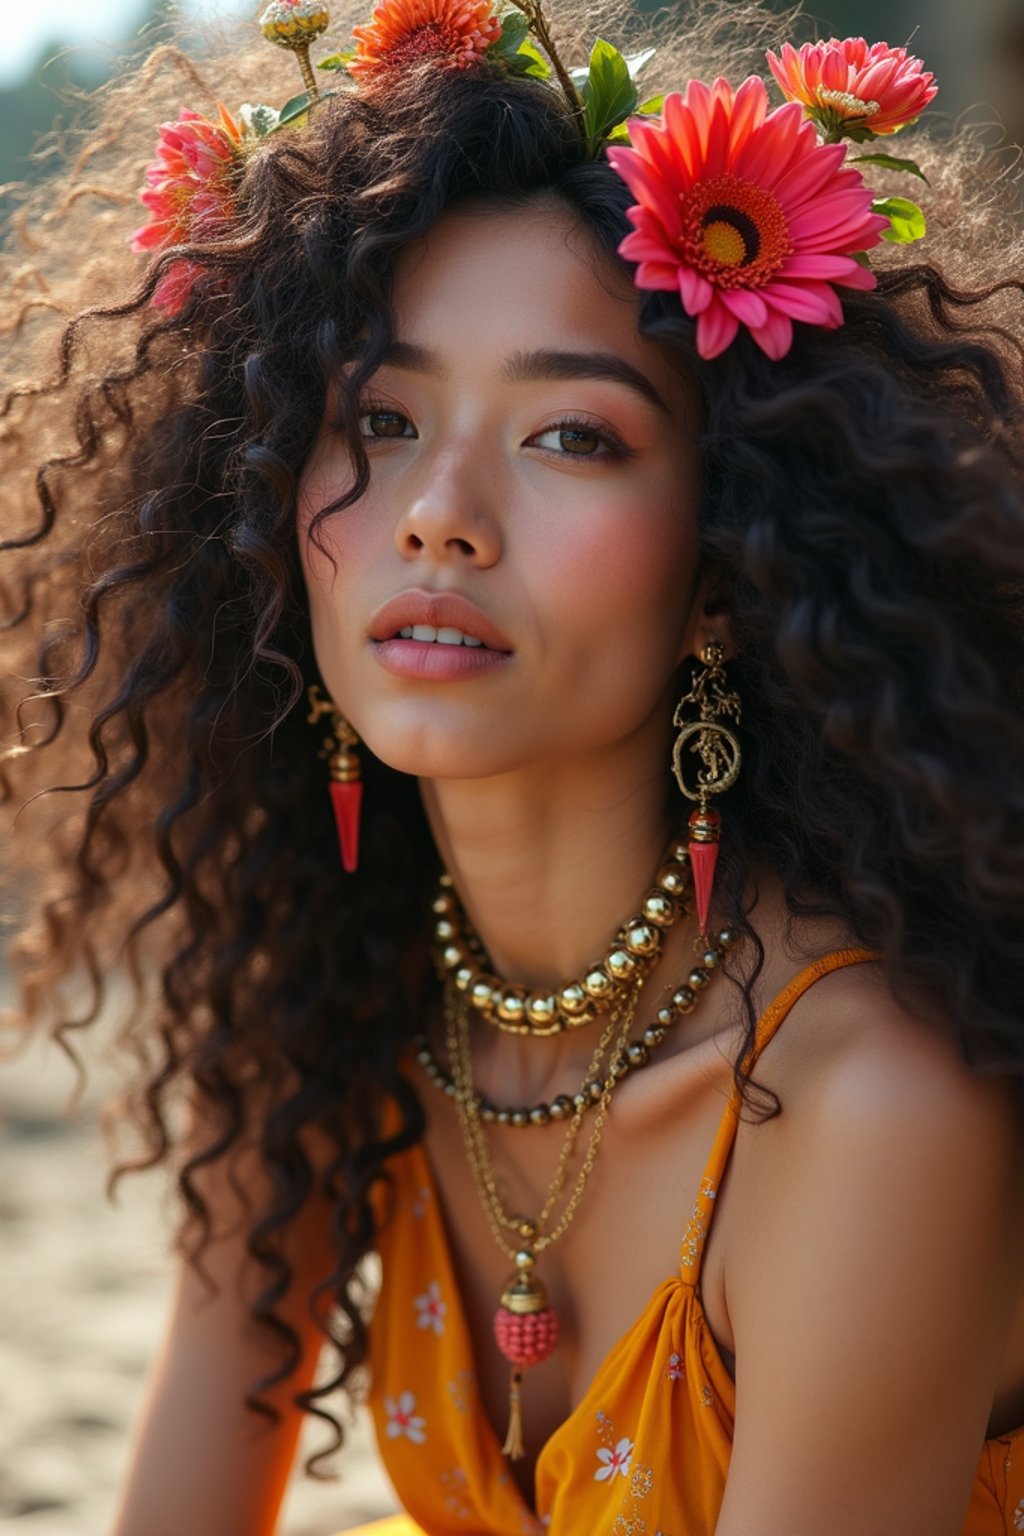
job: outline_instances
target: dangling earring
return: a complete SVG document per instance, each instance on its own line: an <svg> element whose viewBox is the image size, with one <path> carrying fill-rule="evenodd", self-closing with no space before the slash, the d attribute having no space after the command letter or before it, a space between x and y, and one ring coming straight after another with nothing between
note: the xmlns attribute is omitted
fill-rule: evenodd
<svg viewBox="0 0 1024 1536"><path fill-rule="evenodd" d="M361 776L361 761L355 749L359 742L359 738L332 700L324 696L319 685L311 685L307 691L310 707L307 722L315 725L324 713L332 715L332 734L326 737L319 756L327 759L330 776L330 791L339 839L343 868L348 873L354 872L358 866L360 816L363 786Z"/></svg>
<svg viewBox="0 0 1024 1536"><path fill-rule="evenodd" d="M689 816L689 852L701 938L707 939L709 911L721 830L721 815L707 806L709 797L727 790L737 781L742 756L736 735L721 722L723 716L740 722L740 698L736 692L727 690L724 668L725 647L715 638L705 645L700 654L704 667L676 708L672 723L681 729L673 747L673 770L682 794L700 804ZM694 791L684 781L682 753L687 742L691 742L690 751L702 759ZM699 718L686 720L685 706L697 705Z"/></svg>

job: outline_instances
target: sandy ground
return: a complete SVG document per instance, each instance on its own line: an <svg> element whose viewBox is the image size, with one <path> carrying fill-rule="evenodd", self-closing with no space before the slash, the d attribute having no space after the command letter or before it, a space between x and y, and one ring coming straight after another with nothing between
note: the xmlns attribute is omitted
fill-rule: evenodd
<svg viewBox="0 0 1024 1536"><path fill-rule="evenodd" d="M0 1531L6 1536L104 1536L127 1459L130 1428L140 1402L146 1369L160 1333L168 1297L170 1268L162 1184L151 1174L123 1181L115 1207L104 1196L105 1160L95 1118L101 1087L96 1083L73 1119L63 1109L74 1076L59 1050L41 1041L14 1062L0 1061ZM278 1528L278 1536L329 1536L392 1511L396 1505L374 1451L369 1425L361 1418L339 1463L340 1482L319 1484L301 1474L302 1451ZM311 1425L313 1442L322 1446L324 1433Z"/></svg>

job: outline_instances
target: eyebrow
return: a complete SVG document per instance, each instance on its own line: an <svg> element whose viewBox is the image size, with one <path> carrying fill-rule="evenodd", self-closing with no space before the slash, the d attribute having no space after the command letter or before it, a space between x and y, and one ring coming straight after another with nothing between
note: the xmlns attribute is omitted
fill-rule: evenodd
<svg viewBox="0 0 1024 1536"><path fill-rule="evenodd" d="M616 354L594 351L541 350L514 352L502 368L502 378L512 384L546 381L594 379L622 384L641 396L644 400L669 417L672 413L660 394L645 374ZM447 377L437 353L414 343L395 341L389 346L382 362L396 368L438 378Z"/></svg>

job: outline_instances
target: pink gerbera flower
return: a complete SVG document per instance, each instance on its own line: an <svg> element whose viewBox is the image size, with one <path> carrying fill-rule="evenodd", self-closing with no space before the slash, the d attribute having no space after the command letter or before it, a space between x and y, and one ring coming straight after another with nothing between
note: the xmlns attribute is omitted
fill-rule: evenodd
<svg viewBox="0 0 1024 1536"><path fill-rule="evenodd" d="M182 110L177 121L161 125L155 160L146 168L146 185L140 197L151 213L150 222L131 235L131 246L135 251L158 250L217 236L229 225L236 211L235 188L242 136L240 127L219 103L219 122L213 122L187 108ZM152 302L173 315L183 309L195 280L204 270L199 264L184 259L172 264L154 291Z"/></svg>
<svg viewBox="0 0 1024 1536"><path fill-rule="evenodd" d="M640 288L677 290L686 313L697 318L697 348L701 358L713 359L731 343L743 323L768 357L779 359L791 348L793 319L833 329L843 323L842 310L833 283L864 290L873 288L877 279L851 255L876 245L889 220L871 212L872 195L857 170L844 164L844 146L821 144L796 103L769 112L764 81L752 75L735 92L724 78L709 86L691 80L684 97L675 92L665 98L661 122L634 118L629 123L631 147L612 145L607 155L638 200L628 213L634 228L618 247L621 254L638 263L635 280Z"/></svg>
<svg viewBox="0 0 1024 1536"><path fill-rule="evenodd" d="M383 0L374 8L370 24L352 29L357 42L355 54L347 66L349 73L358 78L385 76L429 57L461 69L473 67L483 60L488 47L501 37L501 23L489 0Z"/></svg>
<svg viewBox="0 0 1024 1536"><path fill-rule="evenodd" d="M913 122L937 95L933 73L925 71L921 61L902 48L892 48L882 41L869 46L863 38L832 39L819 44L806 44L797 51L789 42L783 45L780 58L770 51L766 54L770 69L786 99L802 104L808 117L816 121L829 138L837 139L852 128L880 136L891 134Z"/></svg>

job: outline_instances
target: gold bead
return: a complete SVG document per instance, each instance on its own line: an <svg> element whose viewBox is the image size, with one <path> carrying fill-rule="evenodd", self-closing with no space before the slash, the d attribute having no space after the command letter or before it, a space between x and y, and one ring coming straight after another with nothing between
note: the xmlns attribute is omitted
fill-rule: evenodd
<svg viewBox="0 0 1024 1536"><path fill-rule="evenodd" d="M656 1017L659 1024L664 1027L668 1027L675 1022L676 1014L676 1010L669 1006L660 1008L657 1012Z"/></svg>
<svg viewBox="0 0 1024 1536"><path fill-rule="evenodd" d="M445 893L437 896L432 903L432 909L433 913L442 918L450 917L455 909L455 903L451 894Z"/></svg>
<svg viewBox="0 0 1024 1536"><path fill-rule="evenodd" d="M595 1078L589 1081L585 1086L585 1090L591 1100L596 1103L602 1097L605 1090L605 1085L603 1081Z"/></svg>
<svg viewBox="0 0 1024 1536"><path fill-rule="evenodd" d="M687 979L690 987L698 991L704 990L709 985L710 979L708 972L701 967L695 967L689 974Z"/></svg>
<svg viewBox="0 0 1024 1536"><path fill-rule="evenodd" d="M657 929L652 925L646 923L632 924L627 930L625 936L626 947L632 954L643 957L650 957L659 953L661 942L661 937Z"/></svg>
<svg viewBox="0 0 1024 1536"><path fill-rule="evenodd" d="M441 954L442 963L445 969L451 971L458 969L466 963L468 957L465 949L462 944L455 943L446 945Z"/></svg>
<svg viewBox="0 0 1024 1536"><path fill-rule="evenodd" d="M638 1041L630 1043L627 1049L627 1057L632 1067L642 1067L648 1062L649 1054L647 1046Z"/></svg>
<svg viewBox="0 0 1024 1536"><path fill-rule="evenodd" d="M703 952L701 962L702 966L709 970L715 969L721 962L723 955L721 951L716 948L708 948Z"/></svg>
<svg viewBox="0 0 1024 1536"><path fill-rule="evenodd" d="M490 1124L495 1122L497 1114L496 1108L489 1104L484 1104L480 1110L480 1117L486 1123Z"/></svg>
<svg viewBox="0 0 1024 1536"><path fill-rule="evenodd" d="M625 948L617 948L609 951L604 963L605 967L614 979L619 982L631 979L638 968L638 959Z"/></svg>
<svg viewBox="0 0 1024 1536"><path fill-rule="evenodd" d="M562 987L557 996L557 1004L560 1011L572 1018L582 1014L586 1011L588 1003L587 995L579 982L574 982Z"/></svg>
<svg viewBox="0 0 1024 1536"><path fill-rule="evenodd" d="M566 1095L559 1095L551 1102L550 1111L552 1119L559 1121L569 1118L573 1111L573 1101L571 1097Z"/></svg>
<svg viewBox="0 0 1024 1536"><path fill-rule="evenodd" d="M663 891L673 896L680 897L684 895L688 884L686 874L679 864L671 863L662 867L655 878L657 886Z"/></svg>
<svg viewBox="0 0 1024 1536"><path fill-rule="evenodd" d="M627 1057L623 1055L618 1055L611 1064L611 1072L614 1079L618 1081L628 1074L630 1068L630 1064Z"/></svg>
<svg viewBox="0 0 1024 1536"><path fill-rule="evenodd" d="M690 823L690 830L691 840L696 843L707 844L720 842L721 820L717 812L710 811L706 813L695 812Z"/></svg>
<svg viewBox="0 0 1024 1536"><path fill-rule="evenodd" d="M596 965L589 968L583 979L583 987L589 998L595 1001L605 1002L614 994L615 985L605 970Z"/></svg>
<svg viewBox="0 0 1024 1536"><path fill-rule="evenodd" d="M444 890L449 891L453 889L454 885L453 877L449 873L445 872L440 877L439 884Z"/></svg>
<svg viewBox="0 0 1024 1536"><path fill-rule="evenodd" d="M416 1060L418 1064L426 1067L429 1072L430 1067L435 1065L431 1053L427 1047L418 1050L416 1054Z"/></svg>
<svg viewBox="0 0 1024 1536"><path fill-rule="evenodd" d="M683 985L675 991L671 1000L673 1009L678 1013L687 1014L692 1011L696 1003L696 995L691 986Z"/></svg>
<svg viewBox="0 0 1024 1536"><path fill-rule="evenodd" d="M517 1251L514 1257L514 1262L516 1266L520 1271L528 1273L534 1269L536 1260L533 1251L525 1247ZM534 1227L529 1235L533 1235Z"/></svg>
<svg viewBox="0 0 1024 1536"><path fill-rule="evenodd" d="M662 928L668 928L677 921L679 914L679 905L668 892L658 889L652 889L645 898L641 908L643 917L648 921Z"/></svg>
<svg viewBox="0 0 1024 1536"><path fill-rule="evenodd" d="M589 1095L583 1092L577 1092L573 1097L573 1105L575 1111L581 1111L585 1109L590 1102Z"/></svg>
<svg viewBox="0 0 1024 1536"><path fill-rule="evenodd" d="M498 981L495 977L487 975L478 975L469 991L469 999L473 1006L481 1012L489 1013L493 1007L494 997L494 991Z"/></svg>
<svg viewBox="0 0 1024 1536"><path fill-rule="evenodd" d="M494 1006L497 1016L504 1022L515 1025L522 1023L525 1010L525 989L513 987L502 987L496 994Z"/></svg>
<svg viewBox="0 0 1024 1536"><path fill-rule="evenodd" d="M518 1128L522 1128L529 1124L529 1114L527 1110L520 1108L512 1111L510 1119L511 1125Z"/></svg>
<svg viewBox="0 0 1024 1536"><path fill-rule="evenodd" d="M512 1112L508 1108L503 1108L496 1111L496 1120L498 1124L505 1126L510 1125Z"/></svg>
<svg viewBox="0 0 1024 1536"><path fill-rule="evenodd" d="M551 1112L549 1106L542 1103L532 1108L529 1113L529 1119L531 1124L536 1125L544 1125L549 1123L551 1119Z"/></svg>
<svg viewBox="0 0 1024 1536"><path fill-rule="evenodd" d="M649 1048L655 1048L663 1042L665 1037L665 1029L657 1025L653 1025L646 1028L643 1035L643 1043Z"/></svg>
<svg viewBox="0 0 1024 1536"><path fill-rule="evenodd" d="M447 917L442 917L435 925L434 934L437 941L445 944L458 938L458 927Z"/></svg>
<svg viewBox="0 0 1024 1536"><path fill-rule="evenodd" d="M556 1005L554 996L550 994L542 994L533 992L528 995L525 1002L525 1011L526 1017L531 1024L541 1026L552 1024L556 1017Z"/></svg>
<svg viewBox="0 0 1024 1536"><path fill-rule="evenodd" d="M681 864L685 867L689 864L689 852L687 838L679 838L674 841L669 850L669 857L673 862Z"/></svg>
<svg viewBox="0 0 1024 1536"><path fill-rule="evenodd" d="M462 992L466 992L470 987L476 975L475 969L468 965L464 965L457 968L454 973L453 978L456 988Z"/></svg>
<svg viewBox="0 0 1024 1536"><path fill-rule="evenodd" d="M717 936L717 942L720 948L726 951L730 950L736 943L736 936L732 929L725 928L720 931Z"/></svg>

